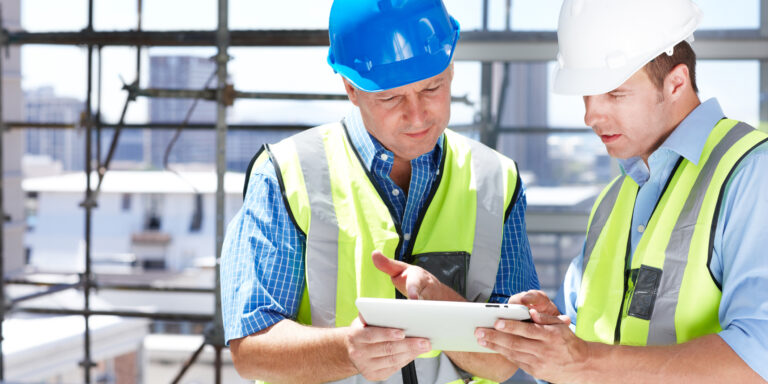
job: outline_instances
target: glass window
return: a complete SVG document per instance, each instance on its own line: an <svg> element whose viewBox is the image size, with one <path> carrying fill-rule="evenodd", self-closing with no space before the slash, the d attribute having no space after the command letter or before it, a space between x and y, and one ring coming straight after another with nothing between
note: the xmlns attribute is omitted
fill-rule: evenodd
<svg viewBox="0 0 768 384"><path fill-rule="evenodd" d="M454 97L465 97L472 104L468 104L461 102L454 102L451 106L451 116L450 125L464 125L473 123L477 118L477 114L480 109L481 68L481 64L477 62L454 62L454 77L451 92Z"/></svg>
<svg viewBox="0 0 768 384"><path fill-rule="evenodd" d="M704 101L712 97L716 97L727 117L747 122L756 127L759 121L760 85L760 61L748 60L734 60L730 61L714 60L699 60L697 64L697 81L700 92L700 100Z"/></svg>
<svg viewBox="0 0 768 384"><path fill-rule="evenodd" d="M95 30L100 31L135 30L137 27L138 0L94 0L94 11L93 22ZM158 2L157 0L142 0L142 7L146 10L147 3ZM87 11L87 1L79 1L85 4ZM23 2L29 2L29 0L20 0ZM145 29L144 24L141 29Z"/></svg>
<svg viewBox="0 0 768 384"><path fill-rule="evenodd" d="M74 31L79 31L87 27L88 19L88 6L87 1L77 0L24 0L20 1L21 7L21 24L23 29L29 32Z"/></svg>
<svg viewBox="0 0 768 384"><path fill-rule="evenodd" d="M132 194L130 193L123 193L121 197L121 210L124 212L128 212L131 210L132 200Z"/></svg>
<svg viewBox="0 0 768 384"><path fill-rule="evenodd" d="M272 1L230 0L229 5L230 21L229 19L230 29L324 29L328 28L328 22L332 0L306 0Z"/></svg>
<svg viewBox="0 0 768 384"><path fill-rule="evenodd" d="M711 0L697 0L696 2L703 11L703 17L700 29L757 29L760 25L760 0L747 0L733 1Z"/></svg>
<svg viewBox="0 0 768 384"><path fill-rule="evenodd" d="M512 0L511 23L512 30L525 31L553 31L557 29L557 26L562 0L538 0L534 1L526 0Z"/></svg>
<svg viewBox="0 0 768 384"><path fill-rule="evenodd" d="M216 0L143 0L142 28L145 30L215 30L218 24L218 8Z"/></svg>
<svg viewBox="0 0 768 384"><path fill-rule="evenodd" d="M459 21L460 25L462 31L477 30L482 29L483 21L483 17L482 0L444 0L444 3L448 11L455 19Z"/></svg>
<svg viewBox="0 0 768 384"><path fill-rule="evenodd" d="M760 27L760 7L759 0L728 1L714 0L696 0L697 5L702 9L704 15L700 29L755 29ZM562 0L512 0L511 24L512 30L527 31L535 31L556 30ZM503 15L504 7L500 0L491 0L491 6L496 8L492 14ZM504 29L503 17L491 18L493 29Z"/></svg>
<svg viewBox="0 0 768 384"><path fill-rule="evenodd" d="M70 46L36 45L26 45L21 48L22 76L22 89L29 90L47 87L53 87L53 91L59 96L77 98L84 101L86 92L87 57L86 50L80 47Z"/></svg>

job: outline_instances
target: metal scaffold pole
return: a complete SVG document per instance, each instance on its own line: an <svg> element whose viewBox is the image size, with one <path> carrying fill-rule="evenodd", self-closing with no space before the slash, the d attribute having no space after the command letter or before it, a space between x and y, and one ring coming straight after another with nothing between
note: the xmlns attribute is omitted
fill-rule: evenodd
<svg viewBox="0 0 768 384"><path fill-rule="evenodd" d="M91 384L91 370L94 365L91 356L90 323L90 311L92 232L92 211L96 206L93 196L91 186L93 124L92 113L93 65L93 45L89 44L87 48L87 80L86 101L84 111L84 119L86 127L85 169L86 177L85 198L82 205L85 210L85 270L81 278L84 300L84 357L81 363L84 374L84 383ZM93 31L93 0L88 1L88 25L87 30Z"/></svg>
<svg viewBox="0 0 768 384"><path fill-rule="evenodd" d="M227 123L226 117L227 109L229 102L226 96L227 83L227 66L229 59L228 50L230 39L228 20L228 0L218 0L218 25L217 40L218 52L216 57L217 69L217 137L216 141L217 149L216 159L217 163L216 220L216 249L215 296L214 321L208 336L208 342L215 348L215 384L221 384L221 355L224 343L221 309L220 280L220 258L224 237L225 194L224 187L225 175L227 166L226 159Z"/></svg>

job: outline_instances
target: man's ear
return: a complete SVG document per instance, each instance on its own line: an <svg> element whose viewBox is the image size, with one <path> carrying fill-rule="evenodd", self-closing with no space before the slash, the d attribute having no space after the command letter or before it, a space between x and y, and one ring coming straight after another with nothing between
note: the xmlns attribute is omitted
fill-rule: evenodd
<svg viewBox="0 0 768 384"><path fill-rule="evenodd" d="M691 84L688 66L681 63L676 66L669 72L665 78L663 86L664 98L669 98L672 100L676 100L683 96L687 91L691 90Z"/></svg>
<svg viewBox="0 0 768 384"><path fill-rule="evenodd" d="M348 96L348 98L355 106L359 106L358 103L358 92L357 88L344 78L342 77L343 82L344 84L345 90Z"/></svg>

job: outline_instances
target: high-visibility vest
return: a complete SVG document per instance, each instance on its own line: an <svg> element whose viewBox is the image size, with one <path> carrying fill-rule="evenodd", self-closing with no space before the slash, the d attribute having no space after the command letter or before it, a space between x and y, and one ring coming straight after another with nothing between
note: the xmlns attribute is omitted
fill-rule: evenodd
<svg viewBox="0 0 768 384"><path fill-rule="evenodd" d="M718 314L722 293L721 287L711 274L709 266L713 250L714 233L723 196L730 176L742 159L756 147L768 140L768 136L744 123L723 119L714 127L707 140L697 165L681 157L671 174L631 259L631 267L625 266L630 257L630 234L634 207L639 187L629 176L620 176L607 186L598 197L590 216L584 252L584 265L582 285L578 296L576 334L584 340L627 345L666 345L682 343L704 335L718 333L721 329Z"/></svg>
<svg viewBox="0 0 768 384"><path fill-rule="evenodd" d="M383 199L342 124L336 123L313 128L272 145L266 145L252 164L253 170L270 158L275 167L289 216L306 240L305 259L305 286L297 317L298 323L322 327L341 327L350 325L359 314L354 301L359 297L395 298L396 291L388 275L376 269L370 256L375 249L392 258L401 253L405 234L393 218L395 212ZM427 201L419 214L409 245L404 254L407 262L424 268L470 301L484 302L488 300L494 287L500 260L504 222L510 211L521 184L514 161L481 144L446 129L441 163ZM463 383L462 374L441 351L431 351L416 358L417 377L420 383ZM368 383L360 374L340 381L344 383ZM398 372L385 383L401 383L401 376Z"/></svg>

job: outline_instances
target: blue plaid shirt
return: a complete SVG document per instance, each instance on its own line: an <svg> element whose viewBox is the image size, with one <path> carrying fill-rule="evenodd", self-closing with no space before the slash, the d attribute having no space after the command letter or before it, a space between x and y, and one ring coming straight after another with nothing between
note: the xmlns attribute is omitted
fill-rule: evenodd
<svg viewBox="0 0 768 384"><path fill-rule="evenodd" d="M295 319L304 287L304 254L305 239L289 218L272 163L267 161L252 172L242 208L229 224L221 257L222 314L226 340L237 339L260 331L284 319ZM412 172L408 195L389 178L394 156L366 131L358 110L356 108L344 119L352 141L381 191L388 192L383 197L394 209L397 221L401 226L404 237L402 250L407 249L418 214L424 204L439 167L443 148L442 136L433 150L411 161ZM532 259L524 219L526 205L525 190L521 188L514 207L504 226L502 252L494 289L490 301L505 302L511 294L540 287Z"/></svg>

